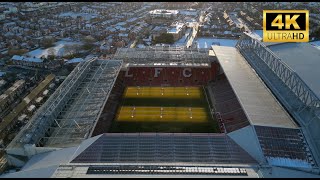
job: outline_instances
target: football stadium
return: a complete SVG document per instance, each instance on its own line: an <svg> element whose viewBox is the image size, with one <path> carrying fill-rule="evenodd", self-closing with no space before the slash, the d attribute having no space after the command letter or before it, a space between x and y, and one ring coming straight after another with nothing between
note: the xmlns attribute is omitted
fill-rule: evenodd
<svg viewBox="0 0 320 180"><path fill-rule="evenodd" d="M10 165L22 168L17 172L4 177L165 177L244 177L248 178L263 177L267 178L282 177L319 177L320 149L319 133L320 123L319 109L320 101L318 76L320 51L306 43L264 43L245 32L238 41L235 47L215 46L205 49L177 47L119 48L111 61L94 58L80 63L32 118L6 149ZM301 65L303 60L308 69Z"/></svg>

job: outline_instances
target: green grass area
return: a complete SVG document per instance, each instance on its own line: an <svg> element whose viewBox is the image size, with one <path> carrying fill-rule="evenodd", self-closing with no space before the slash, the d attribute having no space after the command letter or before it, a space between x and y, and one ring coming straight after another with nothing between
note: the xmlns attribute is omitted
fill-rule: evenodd
<svg viewBox="0 0 320 180"><path fill-rule="evenodd" d="M125 98L124 100L123 98L122 106L151 106L170 107L206 107L207 105L205 98L199 99L183 99L179 98L175 99L171 98L138 98L140 99L134 98Z"/></svg>
<svg viewBox="0 0 320 180"><path fill-rule="evenodd" d="M184 123L168 122L118 122L115 120L113 120L111 127L108 132L115 133L123 133L128 132L126 133L143 132L153 132L176 133L218 133L219 129L217 121L212 118L206 98L202 92L201 98L199 99L165 98L123 98L120 106L149 106L172 107L202 107L206 109L207 114L208 118L208 122L206 123L182 122Z"/></svg>

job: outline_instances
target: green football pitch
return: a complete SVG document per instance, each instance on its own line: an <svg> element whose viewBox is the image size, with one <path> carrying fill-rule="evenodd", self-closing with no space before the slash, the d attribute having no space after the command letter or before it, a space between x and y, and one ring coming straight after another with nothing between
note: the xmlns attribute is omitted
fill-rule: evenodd
<svg viewBox="0 0 320 180"><path fill-rule="evenodd" d="M219 129L217 123L213 118L210 112L207 100L202 88L200 87L127 87L124 93L121 104L118 110L109 132L127 133L140 132L155 132L178 133L218 133Z"/></svg>

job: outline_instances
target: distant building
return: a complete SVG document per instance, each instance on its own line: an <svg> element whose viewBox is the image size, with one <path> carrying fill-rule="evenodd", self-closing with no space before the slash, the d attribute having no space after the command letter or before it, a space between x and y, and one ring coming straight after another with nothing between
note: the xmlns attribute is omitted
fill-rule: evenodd
<svg viewBox="0 0 320 180"><path fill-rule="evenodd" d="M11 59L13 65L16 65L24 67L42 68L50 69L54 69L61 66L59 61L50 61L40 58L31 57L27 57L16 55L14 55Z"/></svg>
<svg viewBox="0 0 320 180"><path fill-rule="evenodd" d="M2 72L0 71L0 77L3 77L6 74L6 72ZM0 87L1 87L1 83L0 83ZM1 82L1 81L0 81Z"/></svg>
<svg viewBox="0 0 320 180"><path fill-rule="evenodd" d="M162 34L162 33L166 33L166 28L161 26L157 26L152 30L152 34L151 35L153 40L156 40L154 39Z"/></svg>
<svg viewBox="0 0 320 180"><path fill-rule="evenodd" d="M1 81L0 79L0 89L4 87L7 83L6 81L2 79Z"/></svg>
<svg viewBox="0 0 320 180"><path fill-rule="evenodd" d="M81 62L85 60L81 58L74 58L72 59L71 59L64 64L76 65Z"/></svg>
<svg viewBox="0 0 320 180"><path fill-rule="evenodd" d="M184 34L186 29L186 25L183 23L176 23L172 25L171 26L167 31L167 33L172 34L174 38L175 41L181 38Z"/></svg>
<svg viewBox="0 0 320 180"><path fill-rule="evenodd" d="M26 57L22 56L14 55L11 59L14 65L30 66L37 67L42 67L43 61L44 60L40 58L30 57Z"/></svg>
<svg viewBox="0 0 320 180"><path fill-rule="evenodd" d="M0 14L0 20L4 20L5 18L5 14Z"/></svg>
<svg viewBox="0 0 320 180"><path fill-rule="evenodd" d="M9 12L10 13L14 13L18 12L18 9L15 7L9 7L8 13Z"/></svg>
<svg viewBox="0 0 320 180"><path fill-rule="evenodd" d="M188 8L194 3L192 2L165 2L164 5L168 8Z"/></svg>
<svg viewBox="0 0 320 180"><path fill-rule="evenodd" d="M25 81L23 80L18 80L9 88L2 94L0 96L0 112L2 112L4 110L21 94L25 87Z"/></svg>
<svg viewBox="0 0 320 180"><path fill-rule="evenodd" d="M156 9L149 12L150 17L155 18L174 18L178 16L179 12L178 10L168 10L160 9Z"/></svg>

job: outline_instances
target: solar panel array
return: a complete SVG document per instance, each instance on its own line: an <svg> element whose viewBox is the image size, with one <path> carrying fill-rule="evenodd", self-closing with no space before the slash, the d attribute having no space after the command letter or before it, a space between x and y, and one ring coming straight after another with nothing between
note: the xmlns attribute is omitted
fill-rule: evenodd
<svg viewBox="0 0 320 180"><path fill-rule="evenodd" d="M315 166L312 155L310 151L302 133L300 129L284 128L269 127L259 126L254 126L263 152L266 157L275 157L286 158L296 160L294 159L302 160Z"/></svg>
<svg viewBox="0 0 320 180"><path fill-rule="evenodd" d="M227 164L255 164L256 162L253 158L225 134L188 134L180 133L163 133L159 134L155 133L134 133L130 134L108 133L103 135L77 156L71 163L101 163L148 162L178 162Z"/></svg>

